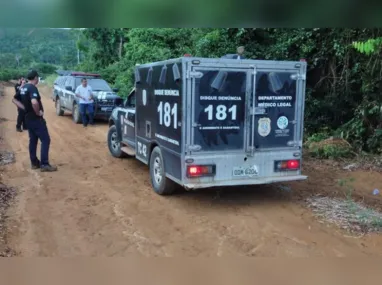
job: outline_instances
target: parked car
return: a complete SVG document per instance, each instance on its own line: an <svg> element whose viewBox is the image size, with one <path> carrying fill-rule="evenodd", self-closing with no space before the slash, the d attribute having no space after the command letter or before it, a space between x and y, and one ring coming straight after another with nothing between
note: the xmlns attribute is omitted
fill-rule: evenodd
<svg viewBox="0 0 382 285"><path fill-rule="evenodd" d="M62 116L66 110L67 111L72 113L73 121L78 124L82 122L81 116L79 110L78 104L79 98L76 97L74 92L81 83L81 78L86 78L93 91L94 97L94 118L107 119L109 118L114 108L123 104L123 99L116 93L119 89L112 89L108 83L98 74L92 74L80 72L67 72L69 73L60 72L54 83L54 89L52 94L52 98L55 103L56 111L57 116Z"/></svg>

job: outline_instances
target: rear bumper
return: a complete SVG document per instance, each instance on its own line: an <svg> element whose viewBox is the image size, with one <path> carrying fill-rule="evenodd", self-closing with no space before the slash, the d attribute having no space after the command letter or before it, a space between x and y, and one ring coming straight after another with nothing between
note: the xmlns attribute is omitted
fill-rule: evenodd
<svg viewBox="0 0 382 285"><path fill-rule="evenodd" d="M195 178L195 182L190 181L182 186L188 189L198 189L214 187L221 186L229 186L252 185L256 185L276 183L282 182L286 182L306 180L309 177L302 175L295 175L293 176L270 177L258 177L254 179L245 179L225 180L221 181L203 182L198 182L199 179Z"/></svg>

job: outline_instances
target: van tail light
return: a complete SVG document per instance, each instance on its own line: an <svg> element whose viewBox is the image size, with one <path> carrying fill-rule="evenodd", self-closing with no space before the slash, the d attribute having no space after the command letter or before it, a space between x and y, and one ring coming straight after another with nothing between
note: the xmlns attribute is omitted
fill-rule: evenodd
<svg viewBox="0 0 382 285"><path fill-rule="evenodd" d="M191 178L196 177L209 176L213 176L215 175L216 169L215 165L189 165L191 166L187 166L187 177Z"/></svg>
<svg viewBox="0 0 382 285"><path fill-rule="evenodd" d="M300 160L285 160L281 161L275 161L275 172L288 171L292 171L299 170L300 168Z"/></svg>

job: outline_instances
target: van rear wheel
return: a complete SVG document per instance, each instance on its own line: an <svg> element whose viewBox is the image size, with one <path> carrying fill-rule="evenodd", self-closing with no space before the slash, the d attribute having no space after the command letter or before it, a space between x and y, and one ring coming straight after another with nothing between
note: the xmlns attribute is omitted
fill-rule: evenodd
<svg viewBox="0 0 382 285"><path fill-rule="evenodd" d="M57 96L56 100L55 105L56 103L56 115L59 116L63 116L64 112L64 111L61 106L61 102L59 98Z"/></svg>
<svg viewBox="0 0 382 285"><path fill-rule="evenodd" d="M78 104L74 103L73 107L72 112L73 121L77 124L83 123L82 122L81 114L80 113Z"/></svg>
<svg viewBox="0 0 382 285"><path fill-rule="evenodd" d="M150 171L151 183L154 190L157 194L162 195L169 195L173 194L176 188L176 183L166 177L166 174L164 164L163 156L160 147L155 147L152 152L150 158Z"/></svg>
<svg viewBox="0 0 382 285"><path fill-rule="evenodd" d="M112 156L116 157L117 158L122 158L126 157L126 155L121 149L121 143L119 139L118 138L117 129L115 125L112 125L109 129L107 137L107 141L109 150Z"/></svg>

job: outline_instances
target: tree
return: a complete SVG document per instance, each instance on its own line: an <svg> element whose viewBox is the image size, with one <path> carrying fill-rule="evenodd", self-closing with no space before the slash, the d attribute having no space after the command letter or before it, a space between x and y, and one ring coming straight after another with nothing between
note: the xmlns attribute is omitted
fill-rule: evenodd
<svg viewBox="0 0 382 285"><path fill-rule="evenodd" d="M88 50L83 52L84 59L79 68L89 71L100 72L108 81L121 89L121 95L127 95L133 84L133 71L136 64L156 61L179 57L186 53L204 57L220 57L228 53L235 53L238 45L246 46L246 57L256 59L279 60L298 60L306 57L308 64L305 128L308 134L328 129L334 134L343 134L354 146L371 151L382 151L382 147L378 145L378 138L382 145L382 139L375 130L379 128L380 121L379 114L382 89L381 39L382 35L381 29L343 29L325 28L303 29L247 28L201 29L197 28L187 29L161 29L157 28L143 29L109 29L93 28L84 30L83 34L88 42Z"/></svg>

